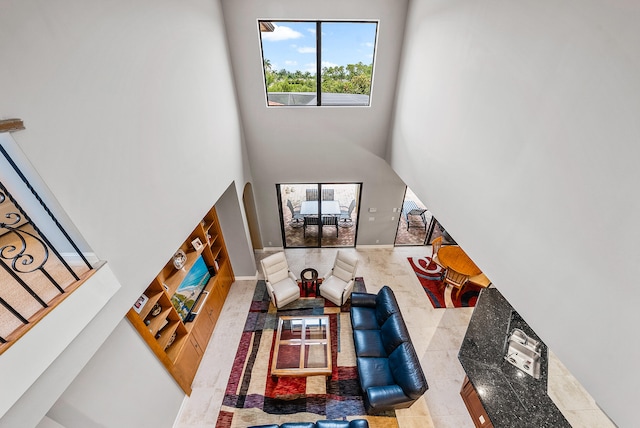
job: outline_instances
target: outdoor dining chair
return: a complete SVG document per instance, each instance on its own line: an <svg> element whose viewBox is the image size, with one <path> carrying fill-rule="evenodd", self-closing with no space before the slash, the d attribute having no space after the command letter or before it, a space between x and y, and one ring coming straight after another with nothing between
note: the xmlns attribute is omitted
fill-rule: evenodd
<svg viewBox="0 0 640 428"><path fill-rule="evenodd" d="M326 201L330 200L333 201L334 199L334 189L322 189L322 200Z"/></svg>
<svg viewBox="0 0 640 428"><path fill-rule="evenodd" d="M339 228L338 221L338 217L336 216L323 216L322 219L322 225L325 226L335 226L336 230L336 237L338 237L338 232Z"/></svg>
<svg viewBox="0 0 640 428"><path fill-rule="evenodd" d="M318 199L318 190L316 189L306 189L306 200L309 201L317 201Z"/></svg>
<svg viewBox="0 0 640 428"><path fill-rule="evenodd" d="M303 225L303 237L306 238L306 233L307 227L312 226L320 226L320 222L318 217L316 216L304 216Z"/></svg>
<svg viewBox="0 0 640 428"><path fill-rule="evenodd" d="M352 199L351 203L350 203L349 207L345 207L341 206L340 221L341 221L340 225L343 227L349 227L353 224L352 215L354 209L356 204L355 199Z"/></svg>
<svg viewBox="0 0 640 428"><path fill-rule="evenodd" d="M291 201L292 200L287 199L287 205L291 213L291 220L290 224L295 227L298 227L302 225L301 220L305 217L300 214L300 210L299 208L296 210L293 205Z"/></svg>

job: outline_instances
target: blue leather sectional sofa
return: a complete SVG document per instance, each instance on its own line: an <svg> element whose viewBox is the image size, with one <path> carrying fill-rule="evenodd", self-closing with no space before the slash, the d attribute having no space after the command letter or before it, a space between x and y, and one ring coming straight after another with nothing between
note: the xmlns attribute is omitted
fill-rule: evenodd
<svg viewBox="0 0 640 428"><path fill-rule="evenodd" d="M341 420L320 420L314 423L312 422L289 422L279 425L275 424L254 426L248 428L368 428L369 426L367 420L361 419L356 419L351 421Z"/></svg>
<svg viewBox="0 0 640 428"><path fill-rule="evenodd" d="M428 388L427 382L411 340L394 294L390 287L384 286L377 294L367 293L351 293L351 318L360 384L364 394L367 411L373 414L392 409L407 408L423 395Z"/></svg>

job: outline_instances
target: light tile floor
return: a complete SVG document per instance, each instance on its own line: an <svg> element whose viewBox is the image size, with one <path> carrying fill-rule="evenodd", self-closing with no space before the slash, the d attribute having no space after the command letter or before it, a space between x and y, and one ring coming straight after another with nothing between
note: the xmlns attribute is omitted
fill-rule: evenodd
<svg viewBox="0 0 640 428"><path fill-rule="evenodd" d="M375 293L384 285L388 285L394 290L429 384L429 391L410 408L396 411L399 428L450 428L462 428L474 426L459 393L465 373L456 357L473 310L469 308L433 309L408 262L406 257L423 257L431 253L430 247L396 247L385 249L344 249L357 255L359 259L357 275L363 277L368 291ZM256 280L242 280L234 283L227 298L220 318L194 381L192 395L186 399L175 423L174 428L215 427L228 378L254 290ZM599 409L591 397L551 352L550 361L549 395L574 427L615 427ZM336 249L313 249L285 249L291 270L297 275L306 267L314 267L321 275L329 271L335 257ZM273 253L257 251L256 264L263 258ZM264 278L260 271L258 279Z"/></svg>

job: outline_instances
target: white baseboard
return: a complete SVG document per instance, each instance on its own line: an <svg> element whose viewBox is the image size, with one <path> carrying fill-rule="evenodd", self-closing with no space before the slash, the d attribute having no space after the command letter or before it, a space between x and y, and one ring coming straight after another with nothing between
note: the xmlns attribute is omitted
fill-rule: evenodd
<svg viewBox="0 0 640 428"><path fill-rule="evenodd" d="M266 252L279 251L283 251L284 249L284 247L263 247L265 248L253 250L255 251L253 252L260 252L258 253Z"/></svg>
<svg viewBox="0 0 640 428"><path fill-rule="evenodd" d="M178 426L178 423L180 419L180 417L186 405L187 401L190 398L186 394L179 409L175 420L174 421L173 426L174 428Z"/></svg>
<svg viewBox="0 0 640 428"><path fill-rule="evenodd" d="M235 281L252 280L257 280L258 275L257 271L255 276L237 276L235 277Z"/></svg>

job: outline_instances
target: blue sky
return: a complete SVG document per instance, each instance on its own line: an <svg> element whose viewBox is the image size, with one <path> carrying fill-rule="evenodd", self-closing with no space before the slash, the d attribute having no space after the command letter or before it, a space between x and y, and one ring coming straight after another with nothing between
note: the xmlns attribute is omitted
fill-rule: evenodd
<svg viewBox="0 0 640 428"><path fill-rule="evenodd" d="M275 32L261 32L264 58L269 59L273 70L287 69L289 71L309 71L314 75L316 68L316 36L316 22L280 22L274 21ZM322 26L322 67L353 64L360 62L367 64L372 64L376 32L376 23L324 22Z"/></svg>

